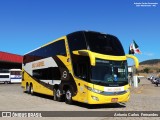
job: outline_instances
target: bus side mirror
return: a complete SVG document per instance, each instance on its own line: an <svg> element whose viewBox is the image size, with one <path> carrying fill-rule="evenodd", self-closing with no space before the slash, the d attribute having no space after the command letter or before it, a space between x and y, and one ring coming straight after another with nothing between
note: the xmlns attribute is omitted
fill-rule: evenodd
<svg viewBox="0 0 160 120"><path fill-rule="evenodd" d="M95 66L96 63L95 58L96 60L94 53L90 52L92 51L86 50L79 50L75 51L72 51L72 53L76 55L87 56L90 58L91 65L94 66Z"/></svg>
<svg viewBox="0 0 160 120"><path fill-rule="evenodd" d="M127 54L126 57L129 58L133 59L135 63L135 67L138 68L139 66L139 62L137 58L138 57L136 57L133 55L131 55Z"/></svg>

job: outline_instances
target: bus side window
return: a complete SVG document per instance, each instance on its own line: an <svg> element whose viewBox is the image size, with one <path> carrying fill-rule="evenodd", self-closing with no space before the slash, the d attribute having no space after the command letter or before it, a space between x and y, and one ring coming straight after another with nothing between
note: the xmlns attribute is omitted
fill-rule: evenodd
<svg viewBox="0 0 160 120"><path fill-rule="evenodd" d="M75 73L76 76L84 80L87 80L87 64L82 63L76 64L78 63L74 63Z"/></svg>
<svg viewBox="0 0 160 120"><path fill-rule="evenodd" d="M14 71L11 71L11 75L14 75Z"/></svg>

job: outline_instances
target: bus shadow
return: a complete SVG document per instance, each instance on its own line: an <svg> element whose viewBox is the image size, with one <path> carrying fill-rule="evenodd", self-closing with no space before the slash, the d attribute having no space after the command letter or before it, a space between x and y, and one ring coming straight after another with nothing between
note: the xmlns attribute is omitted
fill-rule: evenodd
<svg viewBox="0 0 160 120"><path fill-rule="evenodd" d="M8 83L0 82L0 85L7 85L5 86L10 85L21 85L21 83Z"/></svg>
<svg viewBox="0 0 160 120"><path fill-rule="evenodd" d="M107 108L125 108L126 107L125 104L121 103L116 103L102 104L97 104L89 105L91 104L82 103L74 101L72 105L84 108L90 109L94 109ZM34 93L34 96L43 98L51 100L53 100L53 97L51 96L46 95L37 93ZM61 101L64 102L64 101L65 100Z"/></svg>
<svg viewBox="0 0 160 120"><path fill-rule="evenodd" d="M34 93L33 96L34 96L47 99L53 100L53 97L48 95L38 93ZM25 92L23 93L27 94L29 93Z"/></svg>
<svg viewBox="0 0 160 120"><path fill-rule="evenodd" d="M102 104L94 104L92 105L84 103L76 102L74 102L73 105L74 105L85 108L90 109L94 109L107 108L125 108L126 107L125 104L118 103L114 103Z"/></svg>

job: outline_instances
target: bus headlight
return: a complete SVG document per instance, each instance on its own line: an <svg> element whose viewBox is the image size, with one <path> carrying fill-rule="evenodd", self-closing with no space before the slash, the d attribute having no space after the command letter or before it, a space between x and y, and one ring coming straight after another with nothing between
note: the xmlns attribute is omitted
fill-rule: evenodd
<svg viewBox="0 0 160 120"><path fill-rule="evenodd" d="M98 93L102 93L103 91L92 88L88 86L85 86L87 89L93 92Z"/></svg>
<svg viewBox="0 0 160 120"><path fill-rule="evenodd" d="M92 89L93 92L98 93L102 93L103 91L95 89Z"/></svg>

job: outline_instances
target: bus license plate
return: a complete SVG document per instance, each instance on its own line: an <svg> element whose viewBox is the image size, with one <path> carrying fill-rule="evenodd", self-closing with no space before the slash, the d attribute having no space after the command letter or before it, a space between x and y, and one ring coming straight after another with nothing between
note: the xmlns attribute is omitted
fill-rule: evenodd
<svg viewBox="0 0 160 120"><path fill-rule="evenodd" d="M113 98L112 97L111 102L118 102L118 98Z"/></svg>

